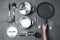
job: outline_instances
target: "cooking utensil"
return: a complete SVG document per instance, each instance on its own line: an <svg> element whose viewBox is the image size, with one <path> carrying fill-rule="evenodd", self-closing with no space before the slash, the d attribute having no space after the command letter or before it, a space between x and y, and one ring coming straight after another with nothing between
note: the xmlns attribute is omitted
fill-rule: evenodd
<svg viewBox="0 0 60 40"><path fill-rule="evenodd" d="M25 16L24 16L20 18L20 23L22 27L26 29L30 28L33 23L33 22L29 17Z"/></svg>
<svg viewBox="0 0 60 40"><path fill-rule="evenodd" d="M9 2L9 17L7 21L8 22L10 23L15 22L15 12L16 4L14 3L12 3L12 9L14 9L12 15L11 14L11 4Z"/></svg>
<svg viewBox="0 0 60 40"><path fill-rule="evenodd" d="M23 34L18 36L34 36L36 38L41 38L41 34L38 32L31 34L26 34L25 35Z"/></svg>
<svg viewBox="0 0 60 40"><path fill-rule="evenodd" d="M47 24L47 31L46 29L47 33L47 36L48 40L49 40L49 36L48 23L48 19L49 19L54 16L55 10L54 6L48 2L43 2L39 4L37 8L37 12L38 16L39 16L44 20L44 24Z"/></svg>
<svg viewBox="0 0 60 40"><path fill-rule="evenodd" d="M11 26L7 29L6 33L8 37L13 38L17 36L18 32L17 28L15 26Z"/></svg>
<svg viewBox="0 0 60 40"><path fill-rule="evenodd" d="M17 7L16 8L16 3L12 3L13 15L13 19L12 17L13 21L14 23L15 21L15 10Z"/></svg>
<svg viewBox="0 0 60 40"><path fill-rule="evenodd" d="M26 15L30 13L31 11L32 6L31 5L29 2L24 2L20 4L19 8L19 12L24 15Z"/></svg>
<svg viewBox="0 0 60 40"><path fill-rule="evenodd" d="M6 22L7 22L11 23L12 22L11 15L11 5L10 2L8 8L9 6L9 17Z"/></svg>
<svg viewBox="0 0 60 40"><path fill-rule="evenodd" d="M44 24L47 24L47 20L53 16L55 12L55 9L53 5L47 2L43 2L39 4L37 8L37 12L38 16L41 16L39 17L43 18L44 22Z"/></svg>
<svg viewBox="0 0 60 40"><path fill-rule="evenodd" d="M34 36L36 38L41 38L41 34L38 32L37 32L33 34L29 34L28 36Z"/></svg>

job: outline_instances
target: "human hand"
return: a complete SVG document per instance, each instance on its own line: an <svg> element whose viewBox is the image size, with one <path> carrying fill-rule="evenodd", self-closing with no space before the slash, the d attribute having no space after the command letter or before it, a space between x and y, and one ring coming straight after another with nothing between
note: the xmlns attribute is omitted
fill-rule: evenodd
<svg viewBox="0 0 60 40"><path fill-rule="evenodd" d="M42 27L43 32L46 32L47 26L47 24L43 24Z"/></svg>

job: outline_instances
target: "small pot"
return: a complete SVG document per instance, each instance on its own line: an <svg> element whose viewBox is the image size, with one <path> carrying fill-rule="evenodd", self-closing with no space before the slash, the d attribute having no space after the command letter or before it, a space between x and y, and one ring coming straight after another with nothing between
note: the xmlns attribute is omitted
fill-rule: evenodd
<svg viewBox="0 0 60 40"><path fill-rule="evenodd" d="M24 15L30 14L32 8L31 4L27 2L24 2L20 4L19 8L19 12Z"/></svg>
<svg viewBox="0 0 60 40"><path fill-rule="evenodd" d="M29 17L25 16L21 18L20 21L21 26L26 29L32 27L30 26L34 23L33 22Z"/></svg>

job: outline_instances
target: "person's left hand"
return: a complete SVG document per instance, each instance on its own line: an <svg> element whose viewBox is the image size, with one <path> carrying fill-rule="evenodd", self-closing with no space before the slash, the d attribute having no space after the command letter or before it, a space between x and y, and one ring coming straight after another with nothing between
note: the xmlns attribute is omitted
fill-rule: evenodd
<svg viewBox="0 0 60 40"><path fill-rule="evenodd" d="M43 32L45 32L47 28L47 24L43 24L42 27Z"/></svg>

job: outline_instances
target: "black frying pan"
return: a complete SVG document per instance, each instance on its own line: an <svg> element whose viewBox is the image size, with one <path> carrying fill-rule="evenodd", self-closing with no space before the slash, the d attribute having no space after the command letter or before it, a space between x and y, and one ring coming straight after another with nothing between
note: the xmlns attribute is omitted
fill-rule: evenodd
<svg viewBox="0 0 60 40"><path fill-rule="evenodd" d="M54 14L55 10L54 6L51 4L47 2L43 2L39 4L37 8L37 13L40 17L44 19L44 23L46 24L47 23L47 19L51 18Z"/></svg>

